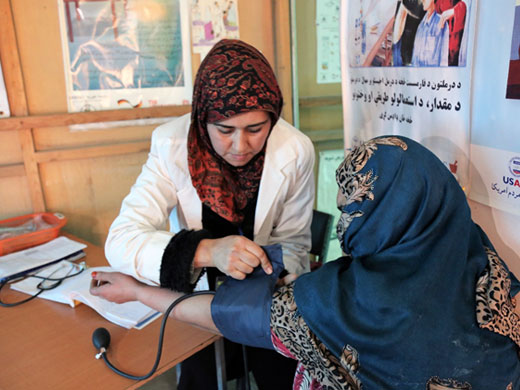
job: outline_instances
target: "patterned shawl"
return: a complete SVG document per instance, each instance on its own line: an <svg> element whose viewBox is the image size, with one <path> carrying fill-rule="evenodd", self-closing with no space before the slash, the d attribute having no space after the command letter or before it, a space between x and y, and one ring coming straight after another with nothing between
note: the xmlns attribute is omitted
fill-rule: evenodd
<svg viewBox="0 0 520 390"><path fill-rule="evenodd" d="M243 220L242 211L249 200L255 197L259 187L265 156L265 148L243 167L233 167L217 154L211 144L205 124L224 120L238 114L256 110L264 110L271 115L271 126L275 125L280 115L283 103L282 95L272 69L266 59L258 50L240 40L221 40L211 50L202 62L195 81L194 88L190 128L188 136L188 163L192 182L203 204L228 221L238 223Z"/></svg>
<svg viewBox="0 0 520 390"><path fill-rule="evenodd" d="M299 277L295 282L294 295L297 308L310 329L344 366L354 382L360 382L363 389L501 389L520 389L520 361L517 353L520 342L520 317L513 312L515 303L512 298L520 289L520 284L496 254L486 235L472 220L465 195L451 173L436 156L418 143L403 137L380 137L369 141L354 149L337 169L337 179L344 201L338 206L342 212L337 231L344 251L352 261L343 258L327 263L317 271Z"/></svg>

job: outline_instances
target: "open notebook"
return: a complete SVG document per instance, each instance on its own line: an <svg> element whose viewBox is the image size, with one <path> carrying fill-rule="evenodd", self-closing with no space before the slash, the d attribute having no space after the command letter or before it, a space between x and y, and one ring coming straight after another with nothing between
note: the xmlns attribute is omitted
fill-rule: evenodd
<svg viewBox="0 0 520 390"><path fill-rule="evenodd" d="M112 303L101 298L91 295L89 291L92 271L99 271L110 272L113 270L109 267L92 267L76 276L65 280L57 287L51 290L44 291L37 297L47 299L67 304L73 307L80 303L88 305L106 319L116 324L126 328L136 328L140 329L152 321L160 316L160 313L139 302L129 302L121 304ZM44 277L51 275L55 279L78 271L74 269L77 265L65 260L40 270L37 275ZM33 295L39 291L37 286L41 279L33 277L29 277L21 281L11 284L11 288L17 291Z"/></svg>

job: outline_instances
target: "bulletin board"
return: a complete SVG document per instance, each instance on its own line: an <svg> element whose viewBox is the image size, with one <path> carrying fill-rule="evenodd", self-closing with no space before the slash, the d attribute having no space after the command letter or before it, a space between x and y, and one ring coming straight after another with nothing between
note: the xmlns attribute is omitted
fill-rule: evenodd
<svg viewBox="0 0 520 390"><path fill-rule="evenodd" d="M61 212L69 218L65 230L96 244L102 245L112 221L118 213L122 199L129 191L147 157L153 125L142 125L135 122L122 127L106 128L108 122L180 116L190 111L190 104L147 107L129 107L88 112L68 113L67 90L62 52L59 0L0 0L0 55L10 110L10 118L0 118L0 219L41 211ZM285 98L284 117L292 122L292 108L289 16L289 1L254 0L237 0L241 38L261 50L273 67ZM190 50L192 78L200 63L200 54ZM70 125L90 124L90 131L70 131Z"/></svg>

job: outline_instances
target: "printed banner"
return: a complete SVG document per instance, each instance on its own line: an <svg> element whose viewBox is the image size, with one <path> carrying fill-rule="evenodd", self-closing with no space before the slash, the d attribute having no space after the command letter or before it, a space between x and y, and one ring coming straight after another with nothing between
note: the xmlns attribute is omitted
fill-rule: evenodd
<svg viewBox="0 0 520 390"><path fill-rule="evenodd" d="M372 137L387 134L403 135L414 139L432 150L452 172L466 191L469 180L471 62L476 9L476 0L343 0L341 11L341 50L342 82L346 147L351 147Z"/></svg>
<svg viewBox="0 0 520 390"><path fill-rule="evenodd" d="M498 7L491 2L479 2L479 20L476 40L478 47L474 61L474 84L471 138L471 183L470 198L486 205L514 214L520 215L520 102L519 97L520 76L518 72L520 37L520 0L503 3ZM502 22L498 30L496 23L497 19Z"/></svg>
<svg viewBox="0 0 520 390"><path fill-rule="evenodd" d="M104 1L82 0L58 0L67 92L68 106L70 112L170 105L190 104L192 91L191 60L189 40L189 24L182 21L190 20L185 0L120 0Z"/></svg>

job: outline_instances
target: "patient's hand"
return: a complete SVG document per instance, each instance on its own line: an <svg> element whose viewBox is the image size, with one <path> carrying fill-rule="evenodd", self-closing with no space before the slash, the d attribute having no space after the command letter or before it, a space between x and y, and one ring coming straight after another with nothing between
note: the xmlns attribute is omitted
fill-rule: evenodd
<svg viewBox="0 0 520 390"><path fill-rule="evenodd" d="M288 273L287 275L282 278L278 279L277 284L278 287L284 286L289 284L297 279L298 275L293 273Z"/></svg>
<svg viewBox="0 0 520 390"><path fill-rule="evenodd" d="M95 296L98 296L112 302L121 303L138 300L137 295L139 289L143 284L131 276L117 272L94 272L91 273L92 279L90 287L90 293Z"/></svg>

